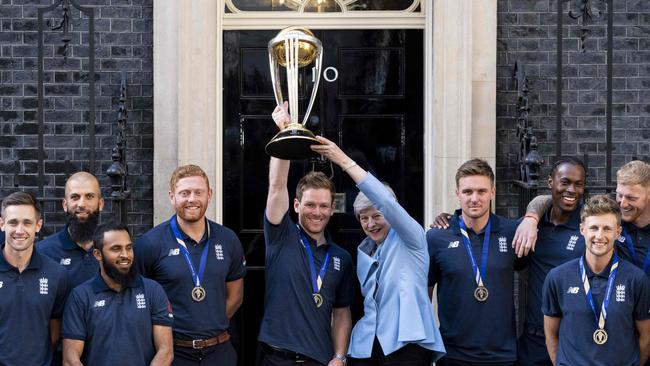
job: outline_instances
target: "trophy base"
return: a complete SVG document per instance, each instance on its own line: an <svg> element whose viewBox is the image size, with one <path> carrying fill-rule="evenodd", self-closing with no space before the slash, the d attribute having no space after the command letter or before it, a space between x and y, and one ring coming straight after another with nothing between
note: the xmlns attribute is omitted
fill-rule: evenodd
<svg viewBox="0 0 650 366"><path fill-rule="evenodd" d="M304 128L298 128L294 129L286 129L276 134L266 146L265 150L267 154L279 159L288 160L302 160L318 156L318 154L311 150L309 146L320 144L312 132Z"/></svg>

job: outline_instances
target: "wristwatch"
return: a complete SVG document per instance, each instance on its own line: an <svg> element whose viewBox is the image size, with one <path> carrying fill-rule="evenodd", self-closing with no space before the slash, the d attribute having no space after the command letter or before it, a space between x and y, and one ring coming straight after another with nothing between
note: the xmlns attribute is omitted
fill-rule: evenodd
<svg viewBox="0 0 650 366"><path fill-rule="evenodd" d="M342 354L335 353L334 358L338 359L339 360L344 364L348 363L347 362L347 358L346 355Z"/></svg>

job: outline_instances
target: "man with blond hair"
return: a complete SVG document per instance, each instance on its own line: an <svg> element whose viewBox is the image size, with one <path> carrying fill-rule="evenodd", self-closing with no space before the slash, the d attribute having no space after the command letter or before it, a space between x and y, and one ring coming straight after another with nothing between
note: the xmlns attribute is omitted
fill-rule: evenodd
<svg viewBox="0 0 650 366"><path fill-rule="evenodd" d="M144 234L134 246L136 264L141 274L159 282L165 290L171 304L174 315L173 333L174 339L174 365L188 365L211 364L235 366L237 357L228 332L230 319L243 301L243 278L246 272L243 250L240 241L233 231L206 218L205 214L212 195L208 177L202 169L195 165L185 165L177 168L172 174L168 196L175 211L173 216Z"/></svg>
<svg viewBox="0 0 650 366"><path fill-rule="evenodd" d="M591 197L585 204L581 213L580 232L584 238L586 249L583 256L560 265L549 272L544 284L542 307L547 350L554 365L606 365L629 366L643 364L647 361L650 351L650 281L641 270L629 262L620 260L614 249L615 243L621 232L621 211L616 202L604 194Z"/></svg>

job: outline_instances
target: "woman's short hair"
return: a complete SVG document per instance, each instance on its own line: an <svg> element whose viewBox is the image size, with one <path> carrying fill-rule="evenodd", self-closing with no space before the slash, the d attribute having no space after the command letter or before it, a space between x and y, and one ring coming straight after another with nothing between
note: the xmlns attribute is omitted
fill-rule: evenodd
<svg viewBox="0 0 650 366"><path fill-rule="evenodd" d="M359 192L357 195L353 204L354 212L356 218L359 219L360 213L366 209L376 207L373 203L363 192ZM392 198L397 200L396 196L394 192L390 186L386 182L382 182Z"/></svg>

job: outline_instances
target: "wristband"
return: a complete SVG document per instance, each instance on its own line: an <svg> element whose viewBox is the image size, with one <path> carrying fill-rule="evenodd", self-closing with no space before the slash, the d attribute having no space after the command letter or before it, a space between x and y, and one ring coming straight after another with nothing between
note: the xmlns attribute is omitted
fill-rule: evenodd
<svg viewBox="0 0 650 366"><path fill-rule="evenodd" d="M530 213L526 213L524 216L524 218L531 218L535 220L537 222L539 222L539 219L536 214Z"/></svg>
<svg viewBox="0 0 650 366"><path fill-rule="evenodd" d="M343 172L347 172L350 169L358 165L357 164L355 161L352 161L349 165L342 170Z"/></svg>
<svg viewBox="0 0 650 366"><path fill-rule="evenodd" d="M346 365L347 359L346 355L336 353L333 357L334 358L339 360Z"/></svg>

